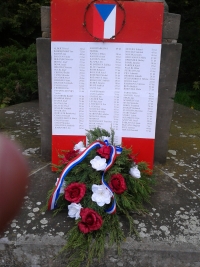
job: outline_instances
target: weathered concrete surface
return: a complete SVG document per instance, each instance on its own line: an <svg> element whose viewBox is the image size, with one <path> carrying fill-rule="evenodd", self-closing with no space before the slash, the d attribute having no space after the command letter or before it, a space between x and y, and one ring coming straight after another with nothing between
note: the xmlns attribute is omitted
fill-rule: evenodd
<svg viewBox="0 0 200 267"><path fill-rule="evenodd" d="M199 206L200 194L199 172L200 160L200 112L175 104L169 142L167 161L165 165L155 164L155 173L157 181L154 195L152 195L151 205L147 205L150 214L143 216L133 214L136 228L140 236L140 240L133 236L127 237L122 246L122 254L118 257L115 248L106 249L104 258L102 263L94 262L93 266L100 267L130 266L145 267L200 267L200 210ZM51 172L50 162L43 161L40 155L40 131L38 101L16 105L0 110L0 131L5 132L21 144L23 153L27 158L30 164L30 187L20 214L12 221L0 238L0 266L7 267L62 267L67 265L67 259L60 257L54 258L65 242L64 235L75 221L68 218L66 213L60 214L53 218L51 212L40 212L41 207L46 203L46 194L56 181L57 175ZM122 219L122 226L127 234L127 224Z"/></svg>
<svg viewBox="0 0 200 267"><path fill-rule="evenodd" d="M41 9L41 25L42 37L45 38L50 38L51 34L51 28L50 30L51 25L51 21L49 20L51 20L50 11L50 6L42 6Z"/></svg>

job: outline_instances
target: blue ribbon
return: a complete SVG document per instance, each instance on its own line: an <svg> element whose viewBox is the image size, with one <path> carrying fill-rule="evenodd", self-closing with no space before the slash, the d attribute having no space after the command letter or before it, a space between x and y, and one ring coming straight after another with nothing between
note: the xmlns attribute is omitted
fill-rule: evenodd
<svg viewBox="0 0 200 267"><path fill-rule="evenodd" d="M103 146L103 142L99 141L95 141L79 155L70 161L63 170L60 176L59 180L55 189L49 200L48 205L48 209L51 210L56 208L56 203L60 194L60 190L67 174L77 165L83 161L87 156L90 152L92 150L95 148L101 147ZM116 156L116 154L120 154L122 152L122 148L118 146L117 147L111 146L107 140L105 140L104 142L106 146L107 145L111 147L111 151L109 161L108 159L107 165L105 169L102 174L102 182L110 192L112 195L112 204L110 208L105 211L109 214L111 214L115 212L116 208L116 203L113 192L109 186L106 182L104 178L105 172L114 164Z"/></svg>

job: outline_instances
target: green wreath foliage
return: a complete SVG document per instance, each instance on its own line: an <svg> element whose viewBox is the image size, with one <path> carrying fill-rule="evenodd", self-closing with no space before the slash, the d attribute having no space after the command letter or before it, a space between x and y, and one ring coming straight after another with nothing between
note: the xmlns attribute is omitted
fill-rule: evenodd
<svg viewBox="0 0 200 267"><path fill-rule="evenodd" d="M105 204L103 207L98 206L96 202L92 201L91 197L92 193L91 188L93 184L101 184L101 172L94 170L91 166L90 161L97 155L96 150L92 150L86 158L72 169L65 178L66 187L73 182L85 183L87 189L84 197L80 202L83 208L89 208L97 212L103 218L103 224L100 229L84 234L78 229L78 224L82 219L77 219L73 228L66 233L66 244L62 249L60 253L68 259L68 267L79 267L84 261L84 266L88 267L91 266L93 259L96 258L100 261L104 255L105 246L108 245L109 247L115 245L120 253L120 245L125 239L125 235L120 225L120 220L121 216L127 218L129 225L129 234L138 234L134 227L134 219L131 212L136 212L140 214L146 213L147 211L144 206L144 202L150 202L150 197L153 192L153 188L152 187L155 182L151 169L150 171L146 162L138 162L138 169L140 170L141 178L139 179L133 178L129 173L130 168L132 167L133 161L129 156L132 154L131 149L123 148L122 153L116 159L113 165L105 174L105 180L108 184L111 176L111 175L120 173L124 178L126 182L127 188L122 194L118 194L114 193L117 208L115 214L108 214L104 211L108 205ZM112 129L111 134L106 131L99 128L96 128L87 132L87 137L89 141L89 144L103 136L110 136L112 141L115 133ZM67 212L67 207L70 203L65 198L65 194L60 194L57 203L58 208L53 211L54 215L64 210ZM56 166L59 173L65 166L61 160L61 165ZM54 189L49 192L47 199L50 197ZM59 155L62 161L63 155Z"/></svg>

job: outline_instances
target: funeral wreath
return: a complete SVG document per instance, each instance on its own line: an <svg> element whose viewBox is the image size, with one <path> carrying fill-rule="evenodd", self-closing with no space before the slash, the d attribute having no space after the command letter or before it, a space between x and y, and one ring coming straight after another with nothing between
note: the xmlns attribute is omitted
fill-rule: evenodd
<svg viewBox="0 0 200 267"><path fill-rule="evenodd" d="M132 212L142 213L147 212L143 205L144 202L149 202L151 193L153 192L152 185L154 181L151 170L149 170L146 162L137 162L137 155L132 155L132 150L121 146L114 146L114 129L109 132L101 128L97 128L87 131L87 146L81 141L75 145L73 150L69 151L64 151L60 156L60 165L55 166L60 175L54 187L48 194L48 200L47 202L48 210L54 210L54 215L61 211L65 211L68 216L74 220L74 226L66 234L66 243L61 252L66 254L69 267L79 267L81 263L85 262L84 266L90 266L94 258L102 259L106 245L110 246L115 245L120 251L120 244L124 241L125 236L120 223L120 217L126 217L130 226L130 233L137 233L134 229L134 222Z"/></svg>

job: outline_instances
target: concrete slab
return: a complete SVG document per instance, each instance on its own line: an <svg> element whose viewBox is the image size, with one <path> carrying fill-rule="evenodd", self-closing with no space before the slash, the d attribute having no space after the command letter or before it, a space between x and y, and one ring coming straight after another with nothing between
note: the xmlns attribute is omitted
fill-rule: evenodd
<svg viewBox="0 0 200 267"><path fill-rule="evenodd" d="M122 225L127 237L122 245L122 254L118 256L115 248L105 249L105 256L102 262L98 263L95 258L93 266L98 267L102 266L111 267L119 266L156 267L200 267L200 210L199 206L200 194L199 177L198 173L199 165L200 137L199 133L200 123L200 112L175 104L171 128L167 161L165 165L155 164L155 172L157 183L151 199L151 204L146 205L150 213L142 216L134 213L135 226L140 237L128 236L127 222L122 219ZM52 212L41 212L41 207L45 206L47 190L51 189L57 178L57 174L51 172L50 163L42 159L40 155L40 130L38 101L34 101L13 106L0 110L0 131L5 132L13 139L20 143L22 147L22 151L29 161L30 167L30 183L28 195L24 198L24 204L19 215L12 221L0 238L0 266L18 267L61 267L67 265L67 259L56 255L66 241L64 235L73 224L74 220L67 217L67 211L52 218Z"/></svg>

